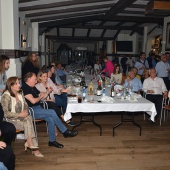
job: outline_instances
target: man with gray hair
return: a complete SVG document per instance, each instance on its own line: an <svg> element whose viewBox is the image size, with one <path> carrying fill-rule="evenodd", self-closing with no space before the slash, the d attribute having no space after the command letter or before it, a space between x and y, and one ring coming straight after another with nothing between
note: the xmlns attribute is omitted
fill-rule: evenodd
<svg viewBox="0 0 170 170"><path fill-rule="evenodd" d="M170 66L168 62L166 61L168 60L166 55L164 53L161 57L161 61L159 61L156 65L155 69L156 69L157 76L163 79L163 80L165 84L167 89L169 89L168 79L168 75L170 72Z"/></svg>
<svg viewBox="0 0 170 170"><path fill-rule="evenodd" d="M155 116L155 121L158 118L161 112L162 107L162 103L163 97L167 98L167 93L168 95L167 89L164 82L162 78L156 76L156 70L153 68L149 70L149 73L150 77L144 80L143 86L143 90L146 94L146 99L147 99L155 104L156 109L157 113L156 118ZM151 121L150 119L149 121Z"/></svg>
<svg viewBox="0 0 170 170"><path fill-rule="evenodd" d="M132 89L132 91L136 93L140 94L140 93L142 89L142 85L141 80L135 77L135 74L133 70L129 71L128 77L125 81L124 86L128 87L131 83Z"/></svg>

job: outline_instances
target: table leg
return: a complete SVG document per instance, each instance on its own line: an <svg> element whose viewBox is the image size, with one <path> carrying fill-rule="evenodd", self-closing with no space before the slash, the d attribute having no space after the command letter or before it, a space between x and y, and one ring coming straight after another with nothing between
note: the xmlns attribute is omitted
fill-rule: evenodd
<svg viewBox="0 0 170 170"><path fill-rule="evenodd" d="M86 112L84 116L84 113L81 112L80 115L80 122L75 126L72 128L74 129L82 124L82 122L91 122L96 126L100 128L100 136L102 136L102 129L101 125L95 122L94 119L94 114L93 113L89 113L91 114L89 115L88 116ZM91 116L91 119L86 119L83 117L87 116L85 117L90 116Z"/></svg>
<svg viewBox="0 0 170 170"><path fill-rule="evenodd" d="M113 137L114 135L114 130L122 124L124 123L122 122L131 122L140 129L140 133L139 133L141 137L141 126L135 122L134 117L134 112L131 113L132 118L130 119L124 119L124 112L121 112L121 122L120 122L113 126Z"/></svg>

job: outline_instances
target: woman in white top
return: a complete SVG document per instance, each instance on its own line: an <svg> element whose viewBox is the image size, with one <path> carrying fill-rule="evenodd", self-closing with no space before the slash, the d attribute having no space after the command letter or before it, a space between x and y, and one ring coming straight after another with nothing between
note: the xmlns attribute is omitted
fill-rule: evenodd
<svg viewBox="0 0 170 170"><path fill-rule="evenodd" d="M120 73L120 67L121 66L117 65L114 70L112 74L111 75L111 83L115 83L114 82L117 84L121 84L122 82L122 73Z"/></svg>

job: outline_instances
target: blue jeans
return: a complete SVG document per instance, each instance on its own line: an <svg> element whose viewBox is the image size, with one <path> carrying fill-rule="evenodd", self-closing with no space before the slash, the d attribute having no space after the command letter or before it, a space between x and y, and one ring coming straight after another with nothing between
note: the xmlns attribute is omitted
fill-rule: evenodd
<svg viewBox="0 0 170 170"><path fill-rule="evenodd" d="M1 161L0 164L0 170L7 170L7 169Z"/></svg>
<svg viewBox="0 0 170 170"><path fill-rule="evenodd" d="M63 115L66 111L67 105L67 93L63 93L60 95L55 94L54 96L55 98L55 102L57 106L61 106L63 111Z"/></svg>
<svg viewBox="0 0 170 170"><path fill-rule="evenodd" d="M55 127L56 125L63 134L67 129L63 124L57 115L54 110L50 109L44 109L39 105L37 106L33 106L32 108L34 111L35 119L44 119L48 124L48 128L49 138L50 142L56 141Z"/></svg>

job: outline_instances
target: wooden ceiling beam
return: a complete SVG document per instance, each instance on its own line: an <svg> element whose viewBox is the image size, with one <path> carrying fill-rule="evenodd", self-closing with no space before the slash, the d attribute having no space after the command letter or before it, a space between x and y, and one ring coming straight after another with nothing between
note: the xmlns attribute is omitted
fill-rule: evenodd
<svg viewBox="0 0 170 170"><path fill-rule="evenodd" d="M30 6L22 7L19 8L19 11L27 11L36 10L40 10L49 8L53 8L67 6L76 5L83 4L92 3L99 2L103 2L103 0L74 0L70 1L67 1L52 3L43 4L39 5L34 5Z"/></svg>
<svg viewBox="0 0 170 170"><path fill-rule="evenodd" d="M54 21L39 23L39 29L41 30L39 34L41 35L42 33L47 32L45 31L49 28L52 28L59 27L67 25L80 23L89 21L98 20L98 17L102 16L100 15L94 15L96 16L81 17L76 18L72 18L70 21L70 19L66 19L62 20Z"/></svg>
<svg viewBox="0 0 170 170"><path fill-rule="evenodd" d="M130 34L131 37L136 31L140 24L138 23L134 25L133 24L133 28L131 33Z"/></svg>
<svg viewBox="0 0 170 170"><path fill-rule="evenodd" d="M85 12L80 13L76 14L78 13L68 14L63 15L48 17L47 17L32 19L29 21L33 22L40 22L54 20L68 18L84 16L92 15L105 13L108 11L106 10L98 10L100 11Z"/></svg>
<svg viewBox="0 0 170 170"><path fill-rule="evenodd" d="M138 8L145 9L146 5L136 4L131 4L131 6L130 4L128 8Z"/></svg>
<svg viewBox="0 0 170 170"><path fill-rule="evenodd" d="M107 30L108 29L103 29L103 31L101 35L101 38L103 38Z"/></svg>
<svg viewBox="0 0 170 170"><path fill-rule="evenodd" d="M58 10L54 10L42 12L30 13L25 15L25 17L29 18L30 17L34 17L46 15L50 15L57 14L55 15L59 14L72 12L87 11L98 9L104 8L108 8L115 5L115 3L110 3L112 4L106 4L91 6L82 7L70 8L62 9Z"/></svg>
<svg viewBox="0 0 170 170"><path fill-rule="evenodd" d="M145 14L155 13L154 12L155 10L166 11L170 11L170 1L166 1L162 0L163 1L159 0L156 0L158 1L152 1L148 3L145 10ZM170 12L169 13L170 15Z"/></svg>
<svg viewBox="0 0 170 170"><path fill-rule="evenodd" d="M126 8L135 2L137 0L127 0L129 1L125 0L119 0L115 5L115 6L110 8L110 10L106 13L105 18L111 18L115 16L119 13L120 13Z"/></svg>
<svg viewBox="0 0 170 170"><path fill-rule="evenodd" d="M87 32L87 38L89 38L91 30L91 28L89 28Z"/></svg>
<svg viewBox="0 0 170 170"><path fill-rule="evenodd" d="M19 3L25 3L35 1L39 1L37 0L19 0Z"/></svg>
<svg viewBox="0 0 170 170"><path fill-rule="evenodd" d="M114 36L113 39L114 41L116 39L118 35L121 31L122 30L118 30Z"/></svg>
<svg viewBox="0 0 170 170"><path fill-rule="evenodd" d="M61 28L72 28L87 29L103 29L118 30L132 30L132 26L106 26L92 25L87 25L83 26L79 25L72 25L68 26L61 26ZM143 30L143 27L140 27L138 28Z"/></svg>
<svg viewBox="0 0 170 170"><path fill-rule="evenodd" d="M75 33L75 28L73 28L72 31L72 37L74 37Z"/></svg>
<svg viewBox="0 0 170 170"><path fill-rule="evenodd" d="M86 40L91 41L102 41L113 40L113 37L102 37L104 38L100 37L84 37L80 36L82 37L78 36L72 37L73 36L69 36L65 37L67 36L62 36L58 37L53 35L47 35L45 36L47 39L60 41L63 40L67 41L68 40L81 40L88 41Z"/></svg>
<svg viewBox="0 0 170 170"><path fill-rule="evenodd" d="M164 18L162 17L151 17L147 16L143 17L131 16L125 16L127 17L123 16L116 16L112 18L106 19L108 18L104 18L103 16L98 18L100 19L98 20L109 22L113 21L120 22L130 22L145 23L163 23Z"/></svg>

